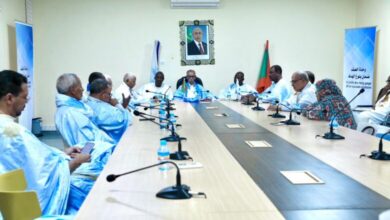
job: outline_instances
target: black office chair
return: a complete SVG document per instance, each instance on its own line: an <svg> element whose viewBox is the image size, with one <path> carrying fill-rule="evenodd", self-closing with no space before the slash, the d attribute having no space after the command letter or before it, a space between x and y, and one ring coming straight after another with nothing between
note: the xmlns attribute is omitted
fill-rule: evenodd
<svg viewBox="0 0 390 220"><path fill-rule="evenodd" d="M182 84L184 79L185 80L186 80L187 83L186 76L185 76L181 78L177 81L176 88L177 90ZM203 85L203 83L201 79L197 77L196 77L195 81L196 83L201 85L202 87Z"/></svg>

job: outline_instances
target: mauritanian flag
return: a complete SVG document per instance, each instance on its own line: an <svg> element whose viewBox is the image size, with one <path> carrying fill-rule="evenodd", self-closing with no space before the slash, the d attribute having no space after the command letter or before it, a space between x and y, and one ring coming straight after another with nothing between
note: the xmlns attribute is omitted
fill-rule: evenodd
<svg viewBox="0 0 390 220"><path fill-rule="evenodd" d="M262 61L261 66L259 73L258 79L256 87L257 92L261 93L262 92L270 86L271 86L271 81L269 77L270 65L268 48L269 46L268 40L267 39L265 46L265 48Z"/></svg>

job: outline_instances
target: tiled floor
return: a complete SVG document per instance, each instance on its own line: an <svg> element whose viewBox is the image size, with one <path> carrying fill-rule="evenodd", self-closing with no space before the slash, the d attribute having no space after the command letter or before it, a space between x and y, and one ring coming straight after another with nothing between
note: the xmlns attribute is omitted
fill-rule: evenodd
<svg viewBox="0 0 390 220"><path fill-rule="evenodd" d="M58 131L44 131L42 132L43 136L39 137L38 138L43 142L50 146L55 147L61 150L65 149L64 148L64 143L60 134Z"/></svg>

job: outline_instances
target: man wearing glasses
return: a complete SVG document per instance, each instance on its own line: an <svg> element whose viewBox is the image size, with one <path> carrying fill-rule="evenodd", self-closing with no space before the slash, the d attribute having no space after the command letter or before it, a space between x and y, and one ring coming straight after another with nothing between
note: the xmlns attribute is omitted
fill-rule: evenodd
<svg viewBox="0 0 390 220"><path fill-rule="evenodd" d="M309 80L307 73L303 71L298 71L294 73L293 74L291 78L291 84L294 90L294 93L285 101L281 103L284 104L279 106L280 110L288 111L292 109L303 109L310 104L315 103L317 100L315 92L315 86L312 85ZM277 108L274 106L270 106L271 111L272 110Z"/></svg>
<svg viewBox="0 0 390 220"><path fill-rule="evenodd" d="M191 69L187 71L186 82L183 80L182 84L176 91L174 97L174 99L181 100L187 102L198 102L202 100L210 100L214 99L214 96L208 91L204 89L201 85L196 83L195 78L196 80L196 75L195 71Z"/></svg>
<svg viewBox="0 0 390 220"><path fill-rule="evenodd" d="M98 79L93 81L90 85L90 94L86 104L90 106L94 110L94 115L92 119L93 123L95 124L115 141L118 142L128 126L130 121L130 115L128 111L115 99L111 97L112 88L109 84L107 80L103 79Z"/></svg>

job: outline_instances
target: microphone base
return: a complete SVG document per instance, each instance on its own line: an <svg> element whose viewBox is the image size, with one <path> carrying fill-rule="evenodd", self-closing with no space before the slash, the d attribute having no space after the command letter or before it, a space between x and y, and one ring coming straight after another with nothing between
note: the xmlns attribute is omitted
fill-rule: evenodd
<svg viewBox="0 0 390 220"><path fill-rule="evenodd" d="M184 151L177 151L177 152L170 154L170 159L173 160L186 160L190 157L189 156L188 152Z"/></svg>
<svg viewBox="0 0 390 220"><path fill-rule="evenodd" d="M265 109L259 106L255 106L257 107L252 107L252 110L257 111L265 111Z"/></svg>
<svg viewBox="0 0 390 220"><path fill-rule="evenodd" d="M375 160L390 160L390 154L387 154L387 153L383 151L381 152L377 151L373 151L368 157Z"/></svg>
<svg viewBox="0 0 390 220"><path fill-rule="evenodd" d="M267 115L273 118L286 118L286 116L279 113L275 113L273 114Z"/></svg>
<svg viewBox="0 0 390 220"><path fill-rule="evenodd" d="M342 140L346 138L342 136L335 133L327 132L329 133L325 133L322 137L325 139L334 140Z"/></svg>
<svg viewBox="0 0 390 220"><path fill-rule="evenodd" d="M189 199L193 196L189 193L190 187L188 186L183 184L179 186L173 186L165 188L159 191L156 195L156 197L164 199L170 199L174 200L185 199Z"/></svg>
<svg viewBox="0 0 390 220"><path fill-rule="evenodd" d="M184 137L180 137L171 135L171 136L166 137L159 139L162 140L166 140L168 142L176 142L180 140L178 139L182 140L186 140L186 138Z"/></svg>
<svg viewBox="0 0 390 220"><path fill-rule="evenodd" d="M287 120L279 122L287 125L300 125L300 122L299 122L292 120Z"/></svg>

